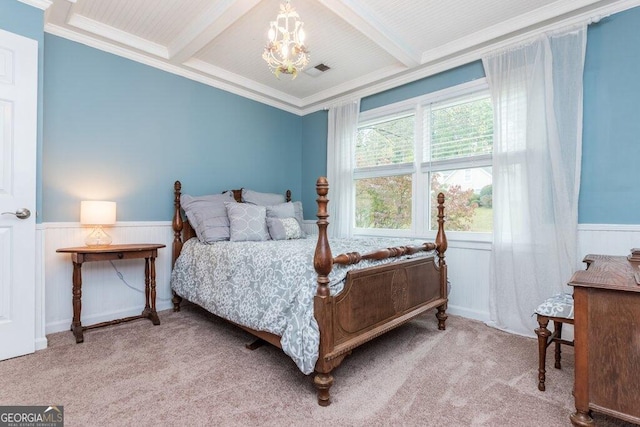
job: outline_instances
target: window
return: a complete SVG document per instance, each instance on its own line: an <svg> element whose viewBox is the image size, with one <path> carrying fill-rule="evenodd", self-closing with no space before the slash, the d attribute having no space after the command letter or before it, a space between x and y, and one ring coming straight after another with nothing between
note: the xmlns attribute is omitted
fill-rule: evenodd
<svg viewBox="0 0 640 427"><path fill-rule="evenodd" d="M422 235L437 228L436 194L443 191L446 198L447 231L488 232L492 231L492 176L493 112L486 82L464 85L427 96L365 112L360 115L357 139L354 154L355 234L367 234Z"/></svg>

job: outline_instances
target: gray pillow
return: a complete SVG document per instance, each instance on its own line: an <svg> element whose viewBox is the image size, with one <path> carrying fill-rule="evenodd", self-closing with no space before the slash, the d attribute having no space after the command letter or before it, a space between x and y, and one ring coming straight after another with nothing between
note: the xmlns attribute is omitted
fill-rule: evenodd
<svg viewBox="0 0 640 427"><path fill-rule="evenodd" d="M298 221L301 231L301 237L305 237L307 235L303 230L303 212L302 203L299 201L295 202L289 202L277 204L278 205L267 206L266 209L267 218L289 218L293 217Z"/></svg>
<svg viewBox="0 0 640 427"><path fill-rule="evenodd" d="M285 202L287 203L282 203L270 206L266 206L266 216L269 218L291 218L295 217L295 211L294 204L290 202Z"/></svg>
<svg viewBox="0 0 640 427"><path fill-rule="evenodd" d="M180 202L183 209L187 217L199 240L204 243L212 243L216 241L229 240L230 236L229 222L226 210L225 203L233 202L233 194L220 194L200 196L195 197L190 195L185 194L181 195Z"/></svg>
<svg viewBox="0 0 640 427"><path fill-rule="evenodd" d="M304 237L306 234L303 228L303 222L304 220L302 203L299 201L295 201L297 202L293 202L295 217L298 221L302 231Z"/></svg>
<svg viewBox="0 0 640 427"><path fill-rule="evenodd" d="M298 239L303 237L301 228L297 220L292 217L287 218L266 218L269 234L273 240L277 240Z"/></svg>
<svg viewBox="0 0 640 427"><path fill-rule="evenodd" d="M261 241L270 239L266 223L266 207L243 203L228 202L226 207L230 225L230 241Z"/></svg>
<svg viewBox="0 0 640 427"><path fill-rule="evenodd" d="M285 202L285 196L281 194L256 192L256 191L246 189L242 188L242 201L246 203L263 206L269 206L279 204Z"/></svg>

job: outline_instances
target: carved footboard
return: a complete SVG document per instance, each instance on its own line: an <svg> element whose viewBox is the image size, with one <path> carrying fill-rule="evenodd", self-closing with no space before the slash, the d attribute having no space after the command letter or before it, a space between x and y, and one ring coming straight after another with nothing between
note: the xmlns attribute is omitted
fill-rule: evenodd
<svg viewBox="0 0 640 427"><path fill-rule="evenodd" d="M332 372L352 349L410 320L426 311L437 307L438 329L445 329L447 298L447 272L444 253L448 247L444 230L444 197L442 193L438 195L438 218L439 228L435 244L427 243L420 246L409 246L384 249L368 254L348 253L332 258L326 232L328 215L326 211L328 184L324 177L317 180L319 235L314 258L314 266L318 274L318 288L314 303L314 312L320 331L320 349L314 380L318 393L318 403L324 407L330 404L329 390L333 382ZM350 271L347 275L344 289L337 295L329 296L328 275L334 264L356 264L365 259L384 259L436 249L439 258L425 257L396 262L379 266Z"/></svg>

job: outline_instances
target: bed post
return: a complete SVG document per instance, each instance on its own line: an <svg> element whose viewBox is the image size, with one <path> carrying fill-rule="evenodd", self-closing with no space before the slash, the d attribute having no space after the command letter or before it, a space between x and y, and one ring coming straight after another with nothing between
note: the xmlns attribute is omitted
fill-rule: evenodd
<svg viewBox="0 0 640 427"><path fill-rule="evenodd" d="M172 222L172 227L174 234L174 238L172 248L172 270L177 258L181 251L183 243L181 237L181 233L183 229L183 222L181 214L180 195L181 197L181 182L177 180L174 184L174 214ZM172 302L174 311L180 311L180 305L182 298L174 292L172 290L173 294Z"/></svg>
<svg viewBox="0 0 640 427"><path fill-rule="evenodd" d="M329 290L329 274L332 269L333 259L327 235L328 218L327 207L328 201L327 197L329 186L326 177L319 177L316 184L318 212L317 211L318 238L314 256L314 267L317 274L317 291L314 301L314 312L320 332L319 356L315 368L316 373L313 381L317 391L318 404L322 406L328 406L330 402L329 390L333 383L333 377L330 373L333 368L331 361L325 360L325 356L330 352L333 339L332 335L333 331L331 320L332 301Z"/></svg>
<svg viewBox="0 0 640 427"><path fill-rule="evenodd" d="M438 205L437 207L438 211L438 229L436 237L436 244L439 260L441 284L441 295L447 295L448 289L447 276L447 267L445 259L445 255L448 245L447 239L444 230L445 215L444 214L444 206L445 198L443 193L439 193L437 197ZM436 316L438 320L438 330L446 330L445 322L448 317L445 312L448 304L445 304L438 306Z"/></svg>

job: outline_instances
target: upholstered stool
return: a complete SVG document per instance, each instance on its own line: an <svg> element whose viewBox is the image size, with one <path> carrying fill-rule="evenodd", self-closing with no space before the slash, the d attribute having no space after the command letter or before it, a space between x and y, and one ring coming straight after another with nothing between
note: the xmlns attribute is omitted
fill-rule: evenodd
<svg viewBox="0 0 640 427"><path fill-rule="evenodd" d="M571 294L565 293L561 293L549 298L539 305L535 312L539 326L535 331L538 337L539 361L538 390L545 391L546 367L546 352L547 348L551 343L555 343L555 369L561 369L561 344L574 346L573 341L569 341L562 339L562 323L574 324L573 298ZM553 321L554 330L552 334L547 328L549 321Z"/></svg>

